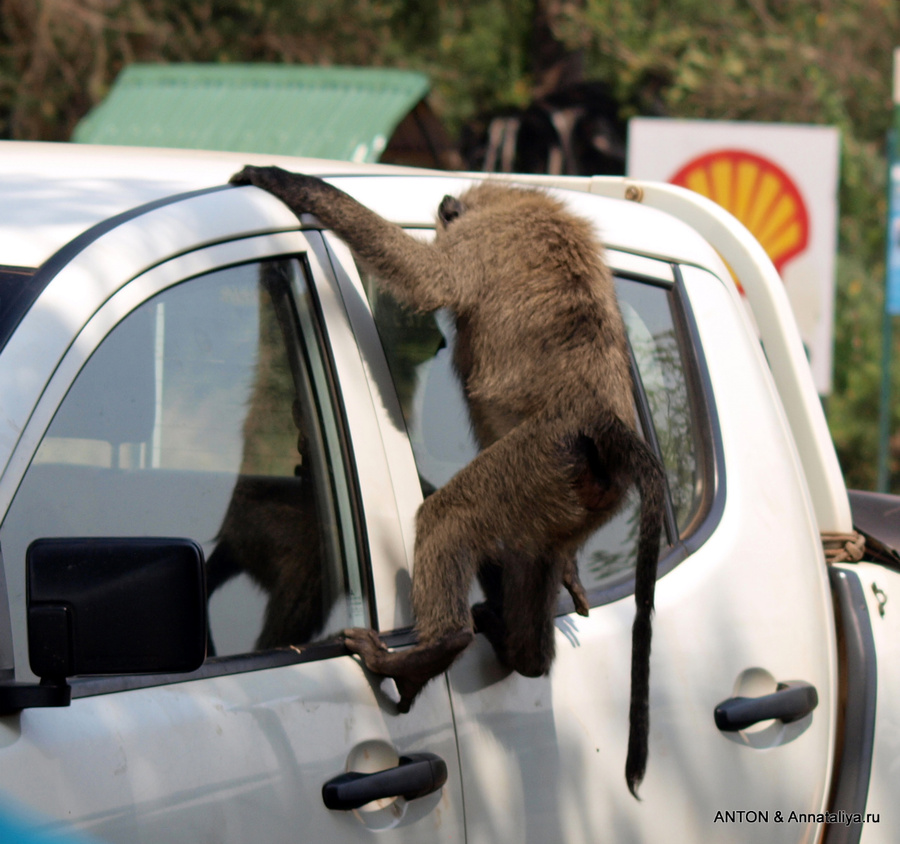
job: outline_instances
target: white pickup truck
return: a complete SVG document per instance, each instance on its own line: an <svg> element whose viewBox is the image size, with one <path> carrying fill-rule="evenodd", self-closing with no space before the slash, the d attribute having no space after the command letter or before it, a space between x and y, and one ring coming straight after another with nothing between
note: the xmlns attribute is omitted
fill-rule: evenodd
<svg viewBox="0 0 900 844"><path fill-rule="evenodd" d="M595 222L608 251L634 355L638 410L645 436L665 461L669 494L655 615L649 764L639 803L628 794L625 775L636 502L591 540L578 561L592 609L585 619L560 595L556 662L546 678L525 678L502 669L483 636L403 714L397 714L389 689L343 649L338 633L347 626L373 626L392 648L412 642L409 596L414 515L420 502L474 455L465 407L449 363L454 337L448 315L406 313L359 270L343 242L257 188L225 185L244 163L268 163L325 176L375 211L428 238L439 201L479 177L264 156L1 142L0 161L0 805L42 831L75 831L108 842L478 842L894 842L900 824L900 582L900 530L895 499L847 492L780 280L761 248L735 220L704 199L678 188L614 178L535 179ZM275 589L296 593L295 618L273 618L267 596Z"/></svg>

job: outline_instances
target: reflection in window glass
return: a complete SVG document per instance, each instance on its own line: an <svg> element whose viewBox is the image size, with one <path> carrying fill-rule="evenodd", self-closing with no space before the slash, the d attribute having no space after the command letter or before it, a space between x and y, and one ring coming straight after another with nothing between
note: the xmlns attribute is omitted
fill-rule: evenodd
<svg viewBox="0 0 900 844"><path fill-rule="evenodd" d="M18 675L26 677L23 564L28 543L41 536L172 536L193 538L207 555L212 643L218 655L305 643L366 622L346 480L311 298L297 261L274 261L225 269L169 288L133 311L106 338L85 365L56 414L15 497L0 532L10 585Z"/></svg>
<svg viewBox="0 0 900 844"><path fill-rule="evenodd" d="M366 287L379 333L400 402L425 496L444 484L462 467L473 459L479 451L471 430L466 402L452 364L455 330L452 314L441 311L431 314L416 313L404 307L368 278Z"/></svg>
<svg viewBox="0 0 900 844"><path fill-rule="evenodd" d="M441 312L424 315L407 311L363 274L364 281L406 422L424 494L438 488L477 454L463 395L451 364L454 336L452 316ZM679 531L689 526L701 503L701 486L695 425L671 308L672 293L666 288L617 278L617 291L666 468ZM587 590L602 590L630 577L634 566L640 505L637 493L632 495L620 512L591 538L579 554L579 571Z"/></svg>
<svg viewBox="0 0 900 844"><path fill-rule="evenodd" d="M672 313L672 293L666 288L624 279L616 279L617 294L643 389L650 408L654 429L666 471L676 524L680 534L690 523L701 505L701 482L693 412L684 371L684 365ZM586 589L603 589L631 576L635 564L640 512L639 496L633 491L630 499L615 518L591 538L579 556L579 568ZM663 531L661 547L666 547L666 535Z"/></svg>
<svg viewBox="0 0 900 844"><path fill-rule="evenodd" d="M617 291L644 391L649 404L655 431L666 470L677 525L680 534L688 527L699 509L702 499L701 473L698 457L700 451L694 413L684 369L684 364L671 309L672 294L667 289L633 281L617 280Z"/></svg>

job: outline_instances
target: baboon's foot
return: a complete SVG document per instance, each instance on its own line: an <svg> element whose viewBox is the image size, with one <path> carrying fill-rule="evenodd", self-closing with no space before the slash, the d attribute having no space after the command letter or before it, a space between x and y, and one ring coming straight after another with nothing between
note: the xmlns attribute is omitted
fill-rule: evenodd
<svg viewBox="0 0 900 844"><path fill-rule="evenodd" d="M589 616L589 605L586 592L581 582L577 567L577 563L574 556L567 564L563 574L563 584L573 600L575 610L578 614L586 617Z"/></svg>
<svg viewBox="0 0 900 844"><path fill-rule="evenodd" d="M368 669L376 674L393 678L400 696L398 710L403 713L408 712L415 698L428 682L448 669L456 657L472 640L475 634L470 630L461 630L443 637L435 643L417 645L405 650L393 652L387 649L374 630L363 628L353 628L344 631L344 640L348 650L359 655Z"/></svg>

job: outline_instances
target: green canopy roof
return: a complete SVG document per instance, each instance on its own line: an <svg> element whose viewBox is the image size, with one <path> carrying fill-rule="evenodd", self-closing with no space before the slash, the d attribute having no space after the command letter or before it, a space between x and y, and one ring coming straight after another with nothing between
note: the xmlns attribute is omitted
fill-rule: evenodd
<svg viewBox="0 0 900 844"><path fill-rule="evenodd" d="M377 160L397 125L429 91L429 79L421 73L387 69L251 64L199 64L143 65L130 65L119 75L106 99L89 113L77 126L72 138L75 142L120 145L189 148L294 155L366 162Z"/></svg>

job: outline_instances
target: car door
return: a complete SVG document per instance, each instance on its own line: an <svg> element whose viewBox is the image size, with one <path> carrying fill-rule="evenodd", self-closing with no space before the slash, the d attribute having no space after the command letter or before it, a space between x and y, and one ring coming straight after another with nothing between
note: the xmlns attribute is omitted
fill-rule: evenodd
<svg viewBox="0 0 900 844"><path fill-rule="evenodd" d="M0 485L0 538L6 580L0 633L3 685L34 682L28 659L24 565L30 543L46 537L184 537L199 543L207 558L210 654L202 668L188 675L73 677L71 706L27 709L0 717L0 790L46 828L74 827L108 842L363 840L377 833L383 841L464 840L460 777L447 683L432 683L415 712L403 718L340 643L340 629L408 615L395 584L407 577L406 540L397 515L379 415L319 235L297 232L296 219L260 191L234 189L159 205L103 225L56 258L52 276L0 356L8 419L26 420L7 453ZM417 782L393 788L382 779L356 780L368 801L332 789L326 805L325 785L401 766Z"/></svg>
<svg viewBox="0 0 900 844"><path fill-rule="evenodd" d="M588 619L574 614L568 596L560 595L555 661L549 677L529 679L505 670L481 635L449 672L464 780L468 841L754 841L813 841L820 828L814 819L797 820L798 814L824 811L835 736L835 644L826 572L806 487L778 400L734 291L709 272L609 250L634 357L639 415L647 439L664 459L670 497L657 591L651 678L650 765L637 802L627 792L624 775L628 718L636 500L588 542L578 564L592 603ZM462 395L452 370L453 322L449 314L417 315L404 310L364 274L357 285L367 293L397 390L423 496L441 485L476 454ZM819 705L795 721L770 719L734 730L717 727L715 708L734 697L758 698L795 688Z"/></svg>

